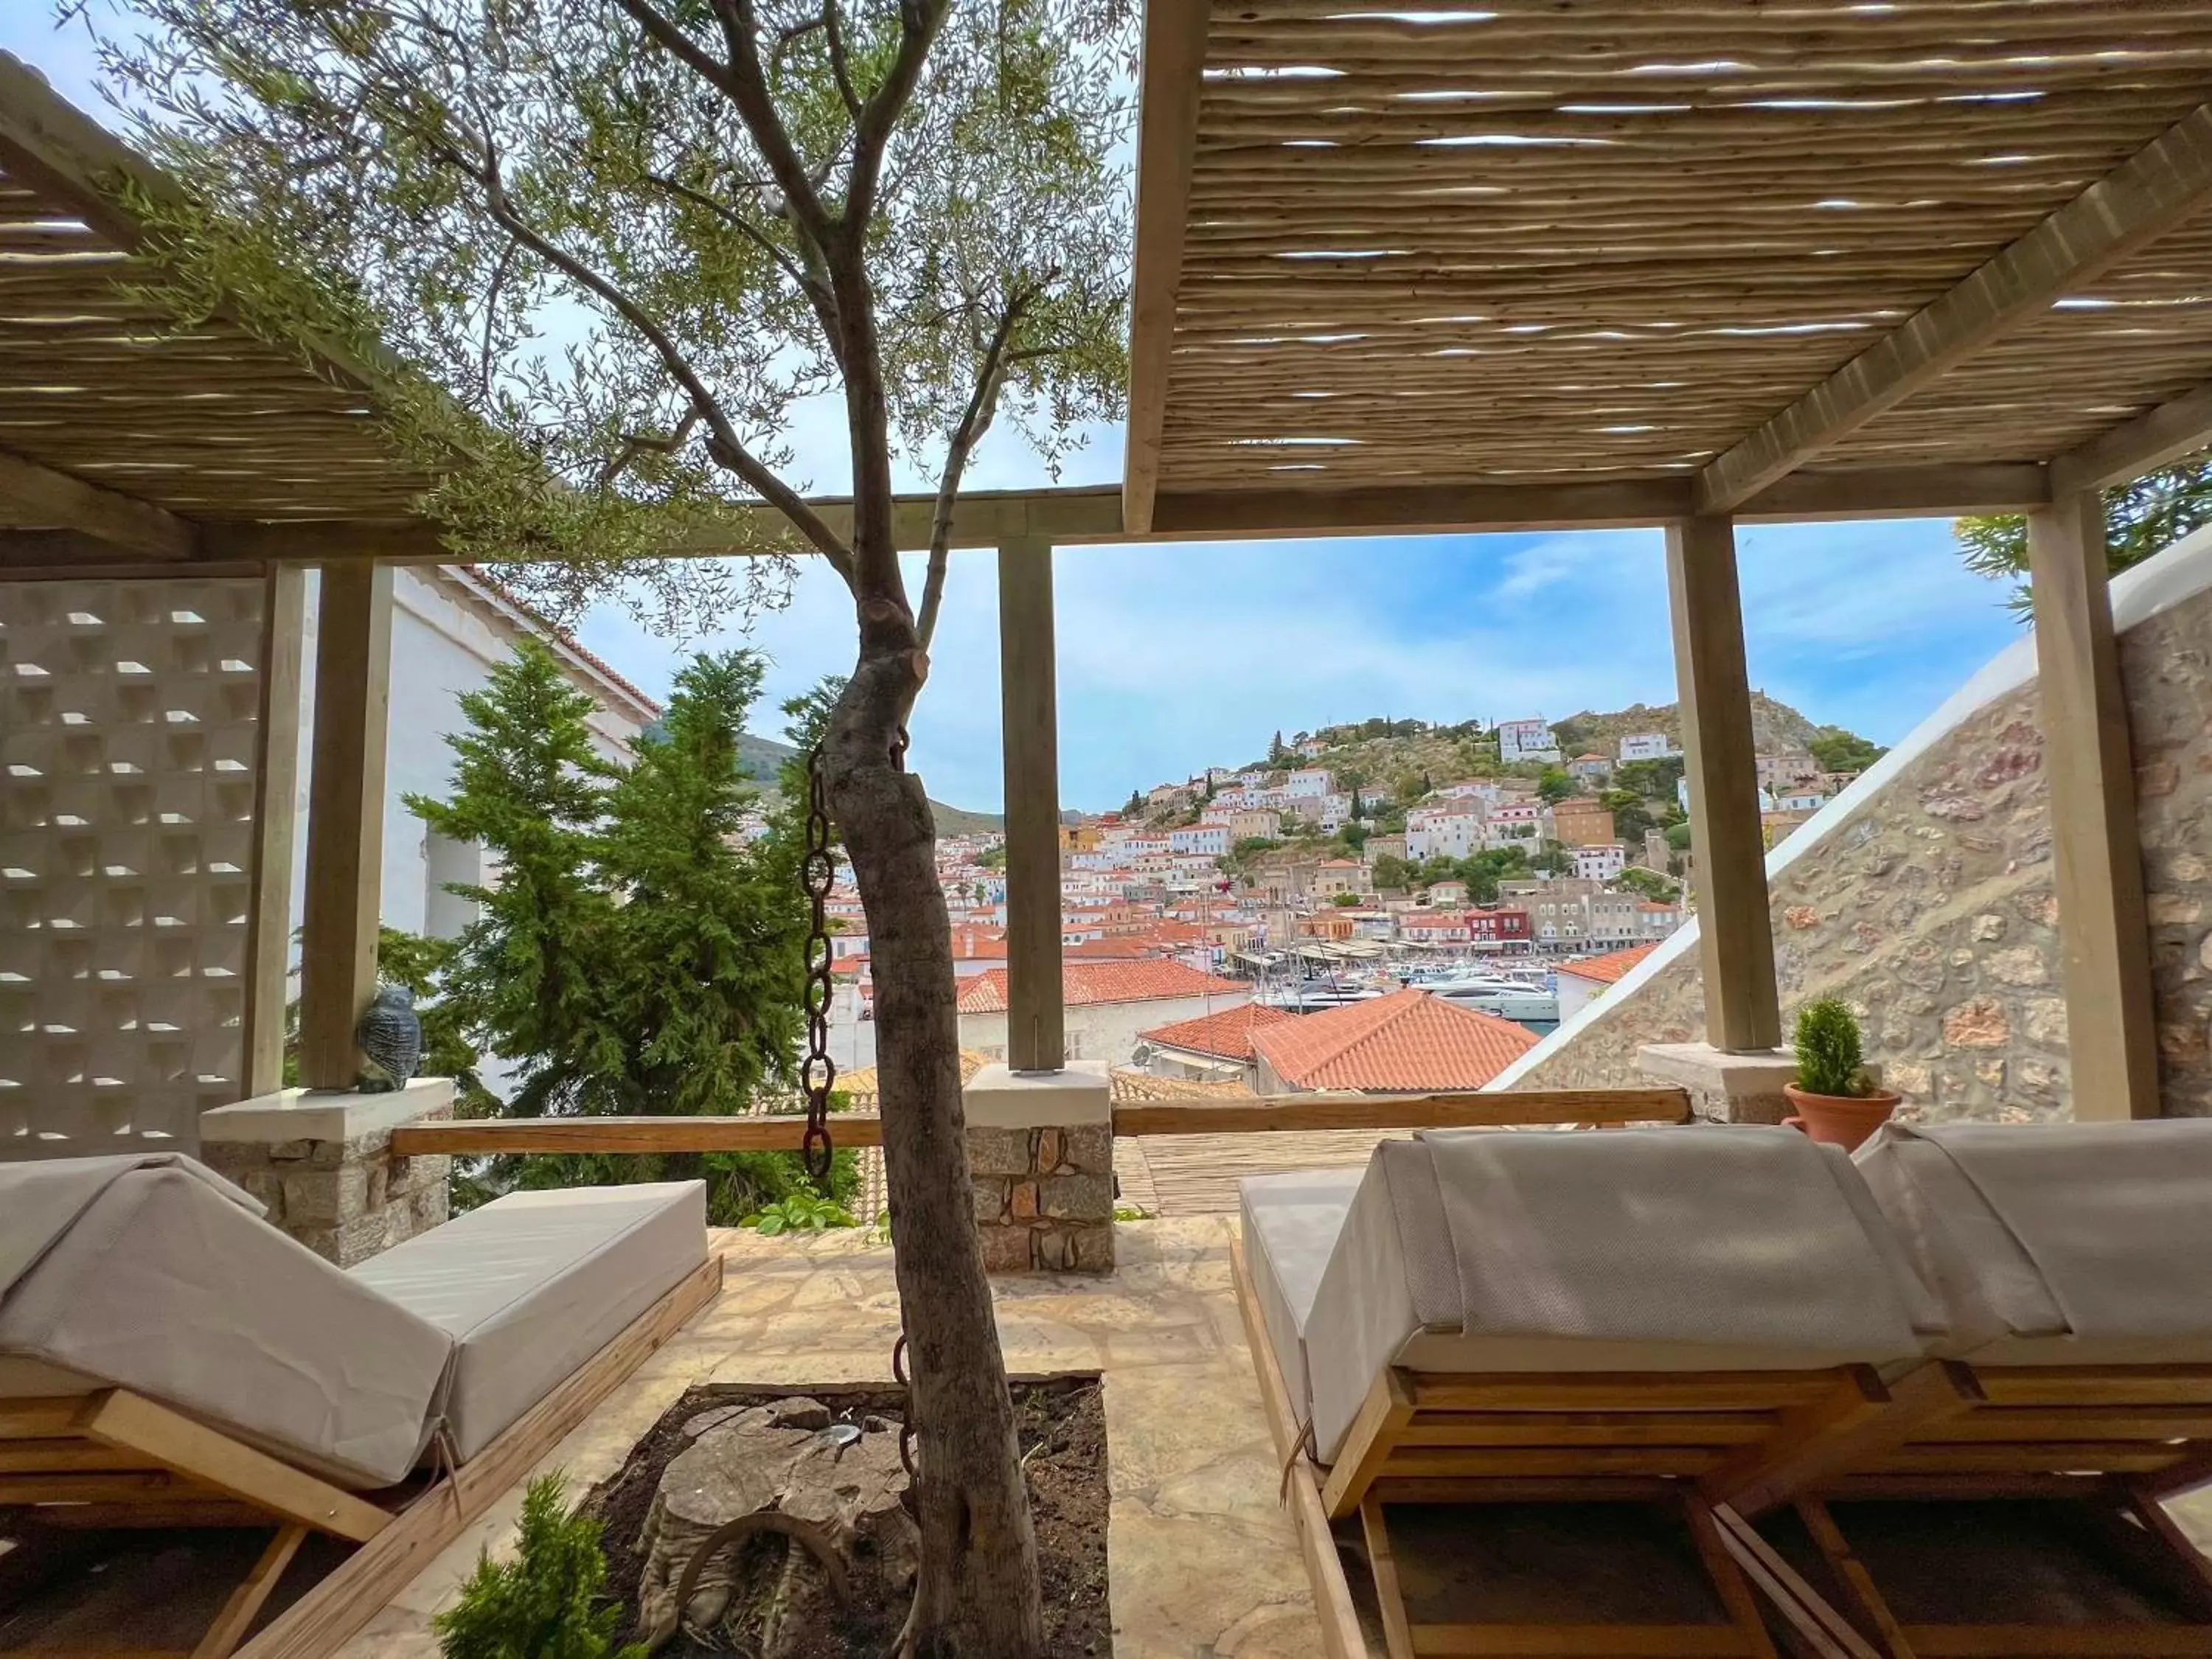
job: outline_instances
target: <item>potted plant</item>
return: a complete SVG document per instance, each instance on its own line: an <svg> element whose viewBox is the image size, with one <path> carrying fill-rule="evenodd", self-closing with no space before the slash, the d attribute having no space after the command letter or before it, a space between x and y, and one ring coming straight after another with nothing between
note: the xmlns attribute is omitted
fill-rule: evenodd
<svg viewBox="0 0 2212 1659"><path fill-rule="evenodd" d="M1891 1116L1900 1102L1897 1095L1883 1091L1864 1062L1858 1024L1850 1008L1838 998L1814 1000L1798 1011L1795 1036L1796 1080L1784 1089L1797 1115L1785 1121L1817 1140L1855 1150Z"/></svg>

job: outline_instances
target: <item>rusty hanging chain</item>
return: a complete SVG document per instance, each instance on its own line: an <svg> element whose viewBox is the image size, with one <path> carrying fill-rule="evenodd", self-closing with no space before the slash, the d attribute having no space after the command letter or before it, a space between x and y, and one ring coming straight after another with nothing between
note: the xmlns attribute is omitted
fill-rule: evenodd
<svg viewBox="0 0 2212 1659"><path fill-rule="evenodd" d="M801 881L811 904L810 931L805 948L806 976L803 1000L806 1018L808 1048L800 1078L806 1097L806 1126L802 1144L803 1164L810 1177L818 1184L827 1182L833 1164L833 1146L828 1122L830 1096L837 1073L829 1051L829 1023L833 989L831 971L832 954L826 906L835 882L836 864L831 848L826 787L818 745L809 752L807 762L808 797L805 849L800 867Z"/></svg>

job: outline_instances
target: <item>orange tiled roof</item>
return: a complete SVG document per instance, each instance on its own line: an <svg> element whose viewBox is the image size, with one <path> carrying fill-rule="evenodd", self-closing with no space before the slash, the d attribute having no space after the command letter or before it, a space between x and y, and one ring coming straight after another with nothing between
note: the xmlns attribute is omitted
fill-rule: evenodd
<svg viewBox="0 0 2212 1659"><path fill-rule="evenodd" d="M1424 990L1409 988L1386 996L1257 1029L1251 1033L1255 1048L1285 1082L1303 1089L1351 1089L1401 1092L1476 1089L1484 1086L1539 1041L1515 1023L1437 999Z"/></svg>
<svg viewBox="0 0 2212 1659"><path fill-rule="evenodd" d="M1249 992L1249 984L1203 973L1170 958L1154 958L1128 961L1067 961L1064 966L1064 1003L1067 1006L1229 994ZM999 1012L1006 1010L1006 969L992 968L962 982L958 1010L964 1013Z"/></svg>
<svg viewBox="0 0 2212 1659"><path fill-rule="evenodd" d="M1615 983L1657 947L1653 944L1647 944L1598 956L1574 960L1560 964L1559 970L1591 981L1606 984Z"/></svg>
<svg viewBox="0 0 2212 1659"><path fill-rule="evenodd" d="M1282 1010L1258 1003L1248 1003L1232 1009L1194 1019L1172 1024L1140 1033L1142 1040L1183 1050L1248 1062L1254 1055L1253 1028L1289 1022L1298 1018Z"/></svg>

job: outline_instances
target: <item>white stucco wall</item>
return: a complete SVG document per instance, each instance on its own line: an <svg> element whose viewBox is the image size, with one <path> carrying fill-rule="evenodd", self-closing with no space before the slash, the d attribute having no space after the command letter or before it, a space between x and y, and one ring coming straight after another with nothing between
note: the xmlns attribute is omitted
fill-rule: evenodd
<svg viewBox="0 0 2212 1659"><path fill-rule="evenodd" d="M1158 999L1119 1003L1096 1003L1070 1006L1065 1010L1067 1058L1120 1066L1129 1065L1140 1032L1235 1008L1250 1000L1247 989L1206 997ZM963 1013L960 1018L960 1046L1003 1060L1006 1049L1006 1015L1000 1013Z"/></svg>
<svg viewBox="0 0 2212 1659"><path fill-rule="evenodd" d="M494 666L509 658L523 626L470 586L466 578L434 568L400 568L395 572L380 911L386 926L422 933L437 906L441 933L451 933L458 908L434 890L447 879L475 879L482 872L472 849L439 848L435 873L426 827L404 805L409 793L442 797L449 791L453 757L444 738L463 725L458 697L483 687ZM295 927L302 911L307 853L319 585L310 571L306 611L301 757L291 902ZM610 760L623 759L647 716L641 706L611 696L608 686L580 672L575 683L601 704L591 720L596 747Z"/></svg>

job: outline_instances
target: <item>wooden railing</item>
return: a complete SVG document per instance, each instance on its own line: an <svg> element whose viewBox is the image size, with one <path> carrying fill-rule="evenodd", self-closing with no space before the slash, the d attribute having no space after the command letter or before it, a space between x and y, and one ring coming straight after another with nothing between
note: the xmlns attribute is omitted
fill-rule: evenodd
<svg viewBox="0 0 2212 1659"><path fill-rule="evenodd" d="M1692 1116L1687 1092L1674 1087L1449 1093L1413 1096L1322 1092L1275 1097L1123 1103L1112 1109L1116 1135L1150 1136L1331 1130L1686 1122ZM801 1116L606 1116L522 1119L477 1119L414 1124L394 1130L392 1151L397 1156L506 1153L625 1153L798 1151L805 1125ZM874 1114L847 1113L830 1119L832 1139L840 1148L880 1146L881 1118Z"/></svg>

